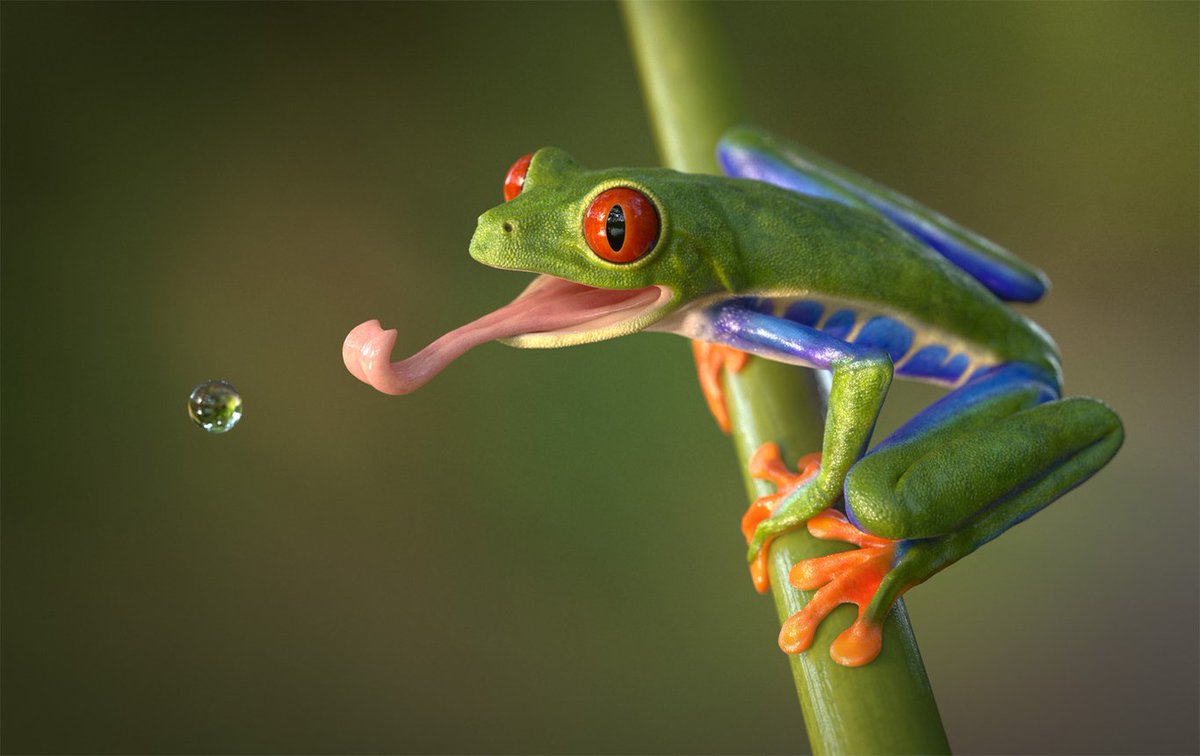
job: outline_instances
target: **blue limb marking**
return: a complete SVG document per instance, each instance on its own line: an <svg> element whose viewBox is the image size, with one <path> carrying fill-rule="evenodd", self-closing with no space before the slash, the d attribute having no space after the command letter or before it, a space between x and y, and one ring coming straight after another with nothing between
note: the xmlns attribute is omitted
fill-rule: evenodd
<svg viewBox="0 0 1200 756"><path fill-rule="evenodd" d="M821 328L821 331L835 338L844 339L853 331L856 321L856 317L854 312L847 309L842 309L831 314Z"/></svg>
<svg viewBox="0 0 1200 756"><path fill-rule="evenodd" d="M749 309L743 304L735 300L714 305L710 310L713 340L737 349L791 364L829 371L835 364L854 359L883 359L882 350L872 347L848 343L830 334L802 324Z"/></svg>
<svg viewBox="0 0 1200 756"><path fill-rule="evenodd" d="M866 323L855 338L854 343L865 346L877 347L887 352L895 363L908 352L912 345L914 337L913 330L899 321L883 316L876 316Z"/></svg>
<svg viewBox="0 0 1200 756"><path fill-rule="evenodd" d="M922 348L897 368L897 374L904 376L936 379L952 383L958 380L969 366L970 360L966 354L958 353L951 358L946 347L939 345L931 345Z"/></svg>
<svg viewBox="0 0 1200 756"><path fill-rule="evenodd" d="M790 305L784 314L787 319L805 326L815 327L820 320L825 308L821 303L811 300L800 300Z"/></svg>

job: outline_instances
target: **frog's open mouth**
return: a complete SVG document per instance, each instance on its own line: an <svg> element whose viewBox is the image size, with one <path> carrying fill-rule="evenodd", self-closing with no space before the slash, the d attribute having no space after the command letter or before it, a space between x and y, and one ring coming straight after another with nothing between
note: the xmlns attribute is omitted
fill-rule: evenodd
<svg viewBox="0 0 1200 756"><path fill-rule="evenodd" d="M367 321L352 330L344 341L342 352L346 368L360 380L387 394L405 394L419 388L455 359L473 347L494 339L518 347L558 347L601 340L641 330L663 316L674 296L668 287L656 286L627 290L599 289L547 275L539 275L513 302L444 335L408 359L392 363L390 357L398 335L395 329L383 330L378 320Z"/></svg>

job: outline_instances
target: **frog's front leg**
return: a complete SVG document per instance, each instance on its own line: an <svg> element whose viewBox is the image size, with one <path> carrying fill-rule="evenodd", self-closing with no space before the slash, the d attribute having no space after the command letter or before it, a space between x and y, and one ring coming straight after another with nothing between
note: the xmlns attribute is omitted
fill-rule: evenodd
<svg viewBox="0 0 1200 756"><path fill-rule="evenodd" d="M831 655L841 664L856 666L871 661L880 651L881 623L898 596L1030 516L1094 474L1117 452L1124 434L1118 417L1103 403L1087 398L1059 399L1055 380L1031 365L1011 364L992 368L924 410L854 465L845 482L846 518L832 511L811 520L808 527L815 536L856 543L861 549L798 563L788 579L797 588L817 591L809 604L786 621L780 635L780 648L792 654L809 648L816 626L838 603L858 603L860 617L831 646Z"/></svg>
<svg viewBox="0 0 1200 756"><path fill-rule="evenodd" d="M806 326L761 312L751 301L735 300L715 305L691 320L690 335L777 361L833 371L820 466L817 474L782 497L772 516L758 524L750 540L750 558L752 562L768 540L788 530L796 528L821 511L831 506L841 495L845 477L866 448L892 377L892 362L888 353L881 349L848 343Z"/></svg>

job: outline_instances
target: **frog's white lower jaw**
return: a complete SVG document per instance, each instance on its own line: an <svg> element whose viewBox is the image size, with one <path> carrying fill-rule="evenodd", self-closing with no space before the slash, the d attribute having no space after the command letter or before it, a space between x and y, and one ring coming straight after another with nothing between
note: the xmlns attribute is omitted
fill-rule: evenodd
<svg viewBox="0 0 1200 756"><path fill-rule="evenodd" d="M639 331L661 318L675 296L669 287L653 286L630 290L600 289L541 274L510 304L444 335L408 359L392 363L390 357L398 335L395 329L383 330L378 320L367 321L353 329L345 339L342 350L344 364L354 376L384 393L395 395L409 393L424 384L455 359L473 347L495 339L517 347L548 348L592 342Z"/></svg>

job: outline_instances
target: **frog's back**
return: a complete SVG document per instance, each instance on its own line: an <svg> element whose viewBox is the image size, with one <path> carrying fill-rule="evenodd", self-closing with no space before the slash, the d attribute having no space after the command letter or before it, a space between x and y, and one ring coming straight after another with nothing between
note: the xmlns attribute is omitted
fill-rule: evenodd
<svg viewBox="0 0 1200 756"><path fill-rule="evenodd" d="M830 200L800 194L752 180L724 179L714 198L737 235L737 269L727 276L740 294L760 297L772 313L818 329L849 342L878 347L890 352L899 376L954 385L966 380L976 371L1000 363L1018 361L1038 366L1057 379L1060 370L1057 348L1042 328L1013 310L970 275L871 210L852 207Z"/></svg>

